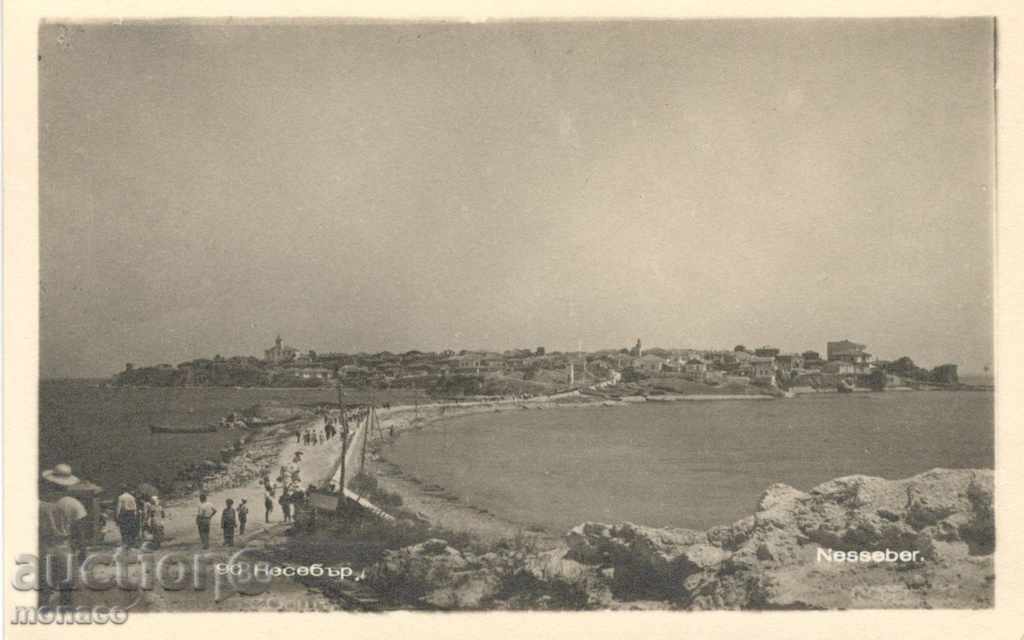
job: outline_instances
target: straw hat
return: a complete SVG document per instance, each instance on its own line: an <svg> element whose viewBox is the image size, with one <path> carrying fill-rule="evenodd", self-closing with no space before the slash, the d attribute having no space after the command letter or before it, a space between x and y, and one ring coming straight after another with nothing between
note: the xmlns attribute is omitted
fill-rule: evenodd
<svg viewBox="0 0 1024 640"><path fill-rule="evenodd" d="M61 486L68 486L76 484L80 481L79 478L73 475L70 465L62 463L57 465L52 469L47 470L42 473L42 477L48 481Z"/></svg>

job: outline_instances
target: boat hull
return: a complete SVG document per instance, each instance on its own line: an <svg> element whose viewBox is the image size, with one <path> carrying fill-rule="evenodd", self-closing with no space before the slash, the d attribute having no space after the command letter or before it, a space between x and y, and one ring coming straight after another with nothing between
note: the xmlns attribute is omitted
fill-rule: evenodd
<svg viewBox="0 0 1024 640"><path fill-rule="evenodd" d="M218 428L214 425L196 428L184 427L161 427L151 425L149 428L151 433L156 434L166 434L170 433L175 434L193 434L214 433L218 431Z"/></svg>

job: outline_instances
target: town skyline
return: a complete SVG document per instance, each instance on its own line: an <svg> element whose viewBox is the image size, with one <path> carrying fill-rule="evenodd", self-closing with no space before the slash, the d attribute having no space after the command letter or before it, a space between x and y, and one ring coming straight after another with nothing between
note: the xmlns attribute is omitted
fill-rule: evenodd
<svg viewBox="0 0 1024 640"><path fill-rule="evenodd" d="M640 335L615 344L588 344L578 339L574 345L559 345L540 340L533 344L521 342L500 347L476 344L453 344L429 347L422 345L405 345L401 347L363 348L357 346L337 347L338 341L325 345L290 339L291 345L300 353L376 354L381 353L401 354L416 351L427 353L505 353L521 350L535 350L539 347L549 353L573 354L579 352L586 354L633 349L635 339L642 341L644 350L685 351L730 351L740 344L752 352L757 349L774 348L783 353L799 354L805 351L824 352L829 342L840 340L861 339L872 345L876 343L860 334L848 333L829 336L818 343L805 342L795 345L770 340L758 341L742 339L719 344L676 343L647 341ZM175 357L135 358L125 356L112 368L105 371L94 370L86 375L41 375L41 379L92 379L109 377L112 372L121 371L127 362L140 366L152 366L163 363L170 364L220 356L224 358L251 357L259 358L266 351L266 339L259 347L216 348L201 352L180 350L173 352ZM870 351L876 360L894 360L901 357L910 357L920 366L928 367L951 363L960 366L960 374L994 376L994 361L965 364L952 357L944 357L940 348L923 356L908 349L893 349L872 347ZM273 333L278 337L289 335L281 331ZM248 340L246 344L258 343L258 340Z"/></svg>
<svg viewBox="0 0 1024 640"><path fill-rule="evenodd" d="M184 358L180 363L205 360L255 359L270 362L284 361L283 353L290 353L289 361L297 356L304 361L308 354L322 357L336 355L373 355L387 353L398 355L417 353L441 355L486 354L512 355L516 354L547 355L559 354L571 357L577 353L587 355L620 352L640 356L655 352L665 352L677 354L696 353L716 353L736 351L741 347L749 353L773 351L777 354L799 355L808 353L825 354L832 345L842 342L852 342L848 336L827 341L824 346L812 345L789 349L765 343L738 342L731 346L688 346L653 344L644 344L642 338L625 346L607 346L587 349L580 343L575 349L550 348L543 344L530 347L522 345L505 349L498 349L482 347L466 348L379 350L346 350L317 348L309 345L299 347L289 344L278 332L273 347L261 349L261 353L221 353L199 354ZM859 345L872 362L890 362L903 357L910 357L919 366L929 367L950 364L961 364L947 360L932 362L917 359L910 353L877 355L868 350L866 345ZM145 362L127 361L126 366L147 367L166 365L177 366L179 359L171 359L175 361ZM967 375L990 374L991 364L983 371L964 370Z"/></svg>
<svg viewBox="0 0 1024 640"><path fill-rule="evenodd" d="M272 346L265 349L262 356L218 355L183 362L138 366L130 362L110 380L116 386L321 387L334 384L357 389L402 388L437 395L513 396L523 393L558 393L573 389L626 389L616 385L641 382L656 391L671 387L678 391L721 393L723 389L746 394L749 389L766 394L852 390L858 387L878 391L887 387L906 388L906 383L959 385L958 364L950 363L924 368L909 355L890 359L874 357L867 345L847 339L828 341L824 352L812 349L790 352L766 345L754 348L739 343L729 350L645 347L639 337L631 347L588 351L558 352L542 346L497 352L460 350L360 353L330 352L298 349L277 335Z"/></svg>

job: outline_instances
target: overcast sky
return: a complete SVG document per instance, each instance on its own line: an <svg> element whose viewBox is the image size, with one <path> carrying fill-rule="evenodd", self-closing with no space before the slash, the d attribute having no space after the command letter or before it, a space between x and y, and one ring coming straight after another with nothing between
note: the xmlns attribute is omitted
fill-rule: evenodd
<svg viewBox="0 0 1024 640"><path fill-rule="evenodd" d="M128 363L172 363L215 354L262 354L277 332L298 349L354 351L537 347L591 350L632 344L671 347L777 346L785 350L823 349L829 339L852 338L881 358L909 355L925 366L951 361L976 372L992 361L993 40L990 20L588 22L477 24L150 24L45 26L40 33L41 376L110 376Z"/></svg>

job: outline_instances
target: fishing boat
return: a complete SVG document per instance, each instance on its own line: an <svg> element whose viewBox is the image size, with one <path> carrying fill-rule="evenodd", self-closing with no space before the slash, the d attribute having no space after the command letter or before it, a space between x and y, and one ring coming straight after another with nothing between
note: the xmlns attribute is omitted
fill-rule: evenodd
<svg viewBox="0 0 1024 640"><path fill-rule="evenodd" d="M302 420L307 417L301 414L300 414L281 419L247 418L242 420L246 428L254 429L274 426L278 426Z"/></svg>
<svg viewBox="0 0 1024 640"><path fill-rule="evenodd" d="M190 427L188 426L176 427L149 425L150 434L166 434L170 433L177 434L190 434L215 433L219 430L217 425L208 425L197 427Z"/></svg>

